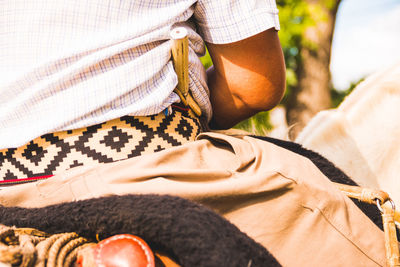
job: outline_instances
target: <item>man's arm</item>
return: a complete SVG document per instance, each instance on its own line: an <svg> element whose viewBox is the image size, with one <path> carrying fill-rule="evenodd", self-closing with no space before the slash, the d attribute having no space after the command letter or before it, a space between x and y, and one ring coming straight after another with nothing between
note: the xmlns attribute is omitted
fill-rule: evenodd
<svg viewBox="0 0 400 267"><path fill-rule="evenodd" d="M263 32L244 40L228 44L215 44L207 43L207 47L213 61L214 66L207 71L208 79L208 83L210 90L213 115L210 125L212 129L226 129L232 127L237 123L261 111L269 110L279 103L283 95L285 88L285 65L282 50L277 33L274 28Z"/></svg>

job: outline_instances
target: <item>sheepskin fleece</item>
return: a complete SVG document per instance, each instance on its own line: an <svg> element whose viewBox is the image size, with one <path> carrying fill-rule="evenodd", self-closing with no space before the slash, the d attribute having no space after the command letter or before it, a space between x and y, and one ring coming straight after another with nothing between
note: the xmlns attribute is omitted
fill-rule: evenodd
<svg viewBox="0 0 400 267"><path fill-rule="evenodd" d="M254 241L225 219L203 206L178 197L154 195L127 195L105 197L30 209L15 207L0 207L0 223L11 226L36 228L49 233L76 232L80 235L94 240L97 234L101 239L118 234L128 233L137 235L144 239L152 248L165 251L174 258L183 266L205 266L209 267L234 266L246 267L251 266L280 266L276 259L262 246Z"/></svg>

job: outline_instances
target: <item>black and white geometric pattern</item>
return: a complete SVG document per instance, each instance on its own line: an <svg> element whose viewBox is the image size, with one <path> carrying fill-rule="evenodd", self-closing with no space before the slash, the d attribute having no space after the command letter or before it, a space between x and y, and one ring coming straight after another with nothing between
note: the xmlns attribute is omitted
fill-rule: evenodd
<svg viewBox="0 0 400 267"><path fill-rule="evenodd" d="M126 116L100 124L84 128L47 134L37 138L22 147L0 150L0 181L52 175L74 167L86 165L97 165L101 163L107 163L156 152L194 140L201 130L199 119L186 111L174 110L172 114L168 116L161 114L150 116Z"/></svg>

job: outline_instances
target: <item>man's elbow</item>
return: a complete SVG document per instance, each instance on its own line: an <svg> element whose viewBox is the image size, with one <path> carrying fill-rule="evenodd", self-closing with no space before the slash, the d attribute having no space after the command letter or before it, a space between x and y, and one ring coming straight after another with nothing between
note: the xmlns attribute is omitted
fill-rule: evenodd
<svg viewBox="0 0 400 267"><path fill-rule="evenodd" d="M271 109L278 105L281 101L284 95L286 86L285 80L285 76L284 78L280 80L275 82L274 83L269 90L268 89L264 96L264 100L261 107L260 106L260 111L266 111Z"/></svg>
<svg viewBox="0 0 400 267"><path fill-rule="evenodd" d="M279 77L275 77L273 80L267 79L260 83L257 90L255 90L254 95L251 96L244 101L248 107L256 112L268 111L278 105L282 99L284 95L286 85L285 80L285 75L284 73Z"/></svg>

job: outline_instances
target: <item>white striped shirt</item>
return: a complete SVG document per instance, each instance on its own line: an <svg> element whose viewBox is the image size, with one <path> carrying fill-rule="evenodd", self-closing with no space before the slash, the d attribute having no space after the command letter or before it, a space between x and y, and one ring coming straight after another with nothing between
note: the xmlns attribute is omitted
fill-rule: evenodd
<svg viewBox="0 0 400 267"><path fill-rule="evenodd" d="M212 114L205 71L199 59L204 53L204 40L211 43L229 43L241 40L273 27L279 30L278 12L274 0L130 0L1 0L0 4L0 149L20 146L41 135L52 132L84 127L127 115L149 115L161 112L179 99L173 91L178 81L171 62L169 34L171 28L177 25L186 27L189 31L190 47L189 65L190 89L208 120Z"/></svg>

